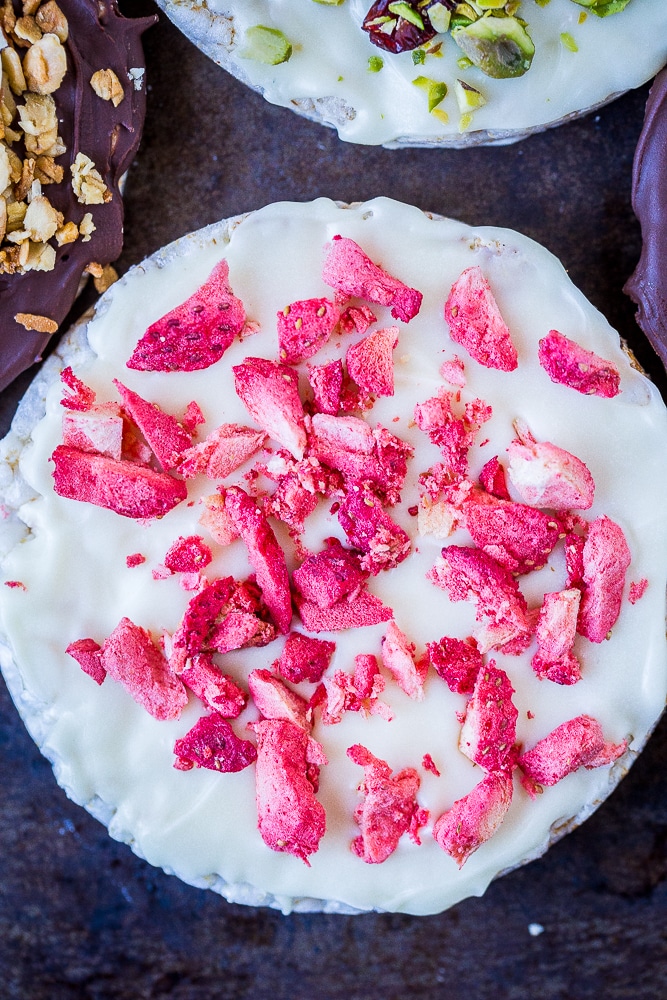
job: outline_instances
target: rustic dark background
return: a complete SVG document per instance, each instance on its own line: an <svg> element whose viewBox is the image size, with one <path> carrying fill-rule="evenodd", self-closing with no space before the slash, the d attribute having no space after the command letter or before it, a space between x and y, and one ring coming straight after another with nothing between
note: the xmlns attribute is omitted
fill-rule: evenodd
<svg viewBox="0 0 667 1000"><path fill-rule="evenodd" d="M435 917L291 915L230 905L215 895L191 888L139 861L82 810L70 804L24 730L4 688L0 684L0 998L15 1000L340 1000L590 1000L661 1000L667 993L667 721L662 722L624 783L589 821L536 862L494 883L485 895ZM183 232L278 199L307 200L322 195L352 201L384 194L470 223L512 226L539 240L560 257L573 279L624 336L665 393L665 374L634 322L634 307L621 291L639 256L640 233L630 205L631 167L649 87L631 93L594 115L511 147L462 151L386 150L343 145L333 132L269 105L214 66L163 18L145 37L149 87L147 123L142 146L127 185L126 246L119 265L122 271ZM4 431L30 373L0 396L0 431ZM152 11L151 0L127 0L126 12Z"/></svg>

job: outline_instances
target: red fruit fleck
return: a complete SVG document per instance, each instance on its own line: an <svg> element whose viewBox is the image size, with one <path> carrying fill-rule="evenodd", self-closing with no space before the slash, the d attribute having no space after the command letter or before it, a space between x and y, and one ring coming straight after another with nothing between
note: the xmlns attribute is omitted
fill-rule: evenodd
<svg viewBox="0 0 667 1000"><path fill-rule="evenodd" d="M619 525L606 516L600 516L591 523L583 549L583 592L579 616L578 631L592 642L599 643L608 637L620 614L626 573L631 561L631 555L623 532Z"/></svg>
<svg viewBox="0 0 667 1000"><path fill-rule="evenodd" d="M227 720L217 713L200 718L184 737L175 741L174 750L177 759L173 766L180 770L188 770L194 767L201 767L226 773L239 772L254 762L257 757L257 751L252 742L238 738Z"/></svg>
<svg viewBox="0 0 667 1000"><path fill-rule="evenodd" d="M234 295L228 281L229 264L223 259L214 268L206 282L188 299L150 326L138 342L127 364L129 368L143 371L188 372L207 368L218 361L244 327L246 318L243 304Z"/></svg>
<svg viewBox="0 0 667 1000"><path fill-rule="evenodd" d="M392 676L401 689L411 698L417 701L424 700L424 683L428 666L428 661L424 659L416 661L414 654L415 648L414 643L410 643L406 636L398 627L395 622L390 621L381 643L381 653L383 666Z"/></svg>
<svg viewBox="0 0 667 1000"><path fill-rule="evenodd" d="M241 364L233 367L236 391L251 416L268 435L281 444L298 459L302 459L306 446L306 437L303 406L299 394L297 373L287 365L260 358L249 357Z"/></svg>
<svg viewBox="0 0 667 1000"><path fill-rule="evenodd" d="M433 827L433 836L441 848L454 859L460 868L474 852L494 834L502 822L512 801L513 787L511 775L506 773L489 773L465 796L454 802L452 808L437 819Z"/></svg>
<svg viewBox="0 0 667 1000"><path fill-rule="evenodd" d="M327 541L327 547L320 552L307 557L301 565L293 573L293 584L302 596L322 608L329 608L349 595L359 592L368 577L368 573L361 569L359 555L344 548L337 539L332 538Z"/></svg>
<svg viewBox="0 0 667 1000"><path fill-rule="evenodd" d="M436 29L431 25L428 15L428 9L436 0L429 0L425 3L418 3L414 0L409 0L407 5L415 12L412 19L393 13L391 9L392 0L375 0L365 17L362 26L369 35L370 40L377 46L393 53L398 53L415 49L431 40L436 34Z"/></svg>
<svg viewBox="0 0 667 1000"><path fill-rule="evenodd" d="M480 428L492 415L491 407L482 400L475 399L466 404L461 415L457 416L454 409L457 395L442 388L437 395L415 405L414 418L417 425L441 451L447 467L452 474L459 477L467 476L468 470L468 453Z"/></svg>
<svg viewBox="0 0 667 1000"><path fill-rule="evenodd" d="M95 402L96 395L92 388L85 385L82 380L75 376L71 367L67 366L62 371L60 377L63 384L63 396L60 402L62 406L69 409L83 412L90 409Z"/></svg>
<svg viewBox="0 0 667 1000"><path fill-rule="evenodd" d="M587 350L555 330L551 330L547 336L539 341L538 355L540 364L553 382L570 387L583 394L612 398L620 392L620 376L618 370L614 364Z"/></svg>
<svg viewBox="0 0 667 1000"><path fill-rule="evenodd" d="M195 535L186 537L180 536L170 547L165 556L164 562L167 568L173 572L190 573L197 573L212 561L212 554L210 548L205 545L201 536Z"/></svg>
<svg viewBox="0 0 667 1000"><path fill-rule="evenodd" d="M335 631L372 626L391 619L393 615L392 610L384 605L376 596L363 589L350 599L345 598L328 608L322 608L316 603L303 599L297 594L295 600L303 624L310 632Z"/></svg>
<svg viewBox="0 0 667 1000"><path fill-rule="evenodd" d="M391 307L391 316L408 323L418 312L421 306L422 294L418 291L407 286L373 262L352 239L336 235L329 246L322 274L323 282L348 296L356 296L372 303Z"/></svg>
<svg viewBox="0 0 667 1000"><path fill-rule="evenodd" d="M106 671L102 663L101 646L91 638L83 638L70 643L65 651L78 662L82 670L92 678L98 685L102 684L106 676Z"/></svg>
<svg viewBox="0 0 667 1000"><path fill-rule="evenodd" d="M470 694L474 691L475 682L483 665L483 659L473 639L464 640L451 637L443 637L439 641L427 643L427 649L428 661L433 667L439 676L445 681L452 692L463 694Z"/></svg>
<svg viewBox="0 0 667 1000"><path fill-rule="evenodd" d="M639 600L642 598L648 586L648 581L645 577L640 580L631 582L629 590L628 600L634 605Z"/></svg>
<svg viewBox="0 0 667 1000"><path fill-rule="evenodd" d="M346 354L347 369L349 374L363 391L379 396L393 396L394 389L393 350L398 345L398 327L390 327L385 329L375 330L356 344L349 347Z"/></svg>
<svg viewBox="0 0 667 1000"><path fill-rule="evenodd" d="M136 393L126 387L117 380L113 381L120 395L124 410L140 430L164 470L169 470L176 466L180 453L191 446L191 436L175 418L155 404L145 400Z"/></svg>
<svg viewBox="0 0 667 1000"><path fill-rule="evenodd" d="M480 267L474 266L463 271L452 287L444 309L445 319L449 325L452 339L463 346L475 360L484 366L510 372L518 367L517 352L512 342L510 332L500 312L490 286Z"/></svg>
<svg viewBox="0 0 667 1000"><path fill-rule="evenodd" d="M467 706L465 719L460 733L459 748L468 758L489 772L505 771L511 768L515 756L516 724L518 712L512 701L514 690L506 673L491 660L487 665L480 668L472 695Z"/></svg>
<svg viewBox="0 0 667 1000"><path fill-rule="evenodd" d="M101 660L104 670L117 681L123 685L137 703L141 705L157 720L177 719L187 703L187 693L180 679L174 672L148 632L127 618L123 618L105 641L101 650Z"/></svg>
<svg viewBox="0 0 667 1000"><path fill-rule="evenodd" d="M350 543L364 553L360 564L362 569L372 575L395 567L409 555L411 546L410 539L406 532L385 513L379 501L372 491L358 485L348 491L337 513L338 520L343 528Z"/></svg>
<svg viewBox="0 0 667 1000"><path fill-rule="evenodd" d="M329 339L337 325L340 310L334 303L324 297L293 302L277 313L277 328L280 359L288 364L297 363L313 356Z"/></svg>
<svg viewBox="0 0 667 1000"><path fill-rule="evenodd" d="M528 779L540 785L552 786L582 766L590 769L612 763L627 750L627 740L617 745L605 741L600 724L593 718L587 715L581 715L560 725L519 758L518 763Z"/></svg>
<svg viewBox="0 0 667 1000"><path fill-rule="evenodd" d="M249 697L229 675L222 672L216 665L210 653L200 653L193 656L185 670L180 674L181 680L208 708L226 718L237 718L243 710Z"/></svg>
<svg viewBox="0 0 667 1000"><path fill-rule="evenodd" d="M299 683L305 681L316 683L320 681L328 667L335 650L335 643L326 640L322 640L296 632L289 632L279 659L275 661L272 665L285 679L293 683Z"/></svg>
<svg viewBox="0 0 667 1000"><path fill-rule="evenodd" d="M146 557L142 554L137 552L131 554L126 557L126 564L128 568L133 568L146 562Z"/></svg>
<svg viewBox="0 0 667 1000"><path fill-rule="evenodd" d="M314 402L317 411L331 415L336 415L340 409L343 389L344 377L342 362L339 358L329 363L319 366L310 366L308 374L308 379L313 391Z"/></svg>
<svg viewBox="0 0 667 1000"><path fill-rule="evenodd" d="M499 499L510 501L511 499L507 486L505 469L501 464L497 456L495 456L484 465L480 473L479 480L486 492Z"/></svg>
<svg viewBox="0 0 667 1000"><path fill-rule="evenodd" d="M178 472L186 478L202 474L213 480L224 479L238 468L260 449L266 440L266 433L237 424L223 424L215 429L201 442L182 451L179 457Z"/></svg>

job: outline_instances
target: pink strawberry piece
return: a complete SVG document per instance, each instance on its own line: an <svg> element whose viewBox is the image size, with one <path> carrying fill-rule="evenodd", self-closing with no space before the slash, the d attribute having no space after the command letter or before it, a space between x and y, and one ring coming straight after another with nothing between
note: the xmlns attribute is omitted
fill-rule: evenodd
<svg viewBox="0 0 667 1000"><path fill-rule="evenodd" d="M86 502L112 510L123 516L135 518L160 518L188 496L185 484L169 475L126 461L117 461L104 456L85 452L61 445L56 448L51 457L55 464L54 477L54 491L65 498Z"/></svg>
<svg viewBox="0 0 667 1000"><path fill-rule="evenodd" d="M185 431L192 436L195 434L197 427L205 422L205 418L200 407L196 401L193 400L188 403L182 418L180 422Z"/></svg>
<svg viewBox="0 0 667 1000"><path fill-rule="evenodd" d="M385 680L379 670L377 659L373 654L358 654L354 660L354 675L339 670L323 679L323 686L326 696L322 706L321 720L324 725L339 724L345 711L359 712L366 716L377 715L390 722L394 715L389 707L378 698L385 689Z"/></svg>
<svg viewBox="0 0 667 1000"><path fill-rule="evenodd" d="M256 792L259 830L263 840L272 850L289 853L309 864L308 856L317 851L326 826L325 810L316 798L312 782L309 778L309 756L312 752L308 734L300 727L286 720L263 720L252 725L257 737Z"/></svg>
<svg viewBox="0 0 667 1000"><path fill-rule="evenodd" d="M161 720L178 718L187 703L187 693L180 679L172 670L148 631L135 624L128 618L123 618L105 641L101 650L102 667L110 676L123 685L136 702L141 705L155 718Z"/></svg>
<svg viewBox="0 0 667 1000"><path fill-rule="evenodd" d="M463 694L470 694L474 691L475 682L483 665L483 659L473 639L464 640L451 637L443 637L437 642L427 643L427 649L428 661L433 667L441 678L445 681L452 692Z"/></svg>
<svg viewBox="0 0 667 1000"><path fill-rule="evenodd" d="M417 701L424 700L424 683L428 666L428 660L422 659L415 663L414 652L415 648L414 643L410 643L406 636L398 627L394 621L390 621L381 644L382 663L402 690L411 698Z"/></svg>
<svg viewBox="0 0 667 1000"><path fill-rule="evenodd" d="M444 381L452 385L462 388L466 386L466 379L464 363L458 356L454 357L443 362L439 368L439 372Z"/></svg>
<svg viewBox="0 0 667 1000"><path fill-rule="evenodd" d="M512 776L507 773L489 773L465 796L454 802L452 808L437 819L433 827L433 837L442 849L455 860L460 869L472 854L494 834L501 824L511 804L513 792Z"/></svg>
<svg viewBox="0 0 667 1000"><path fill-rule="evenodd" d="M214 268L206 282L188 299L150 326L139 340L127 364L129 368L143 371L188 372L208 368L219 360L245 325L246 317L242 302L234 296L228 281L229 267L223 259Z"/></svg>
<svg viewBox="0 0 667 1000"><path fill-rule="evenodd" d="M488 281L479 266L473 266L463 271L452 287L444 309L445 319L449 325L452 339L463 346L474 359L484 366L508 372L515 370L518 365L517 352L512 342L510 332L501 314Z"/></svg>
<svg viewBox="0 0 667 1000"><path fill-rule="evenodd" d="M368 577L368 573L362 570L358 554L345 549L337 538L327 539L327 547L317 554L308 556L294 572L292 577L294 585L303 597L324 609L330 608L349 595L359 592Z"/></svg>
<svg viewBox="0 0 667 1000"><path fill-rule="evenodd" d="M365 333L372 324L376 321L376 317L367 305L362 304L357 306L350 306L341 314L339 322L339 328L342 333L351 333L356 332L361 334Z"/></svg>
<svg viewBox="0 0 667 1000"><path fill-rule="evenodd" d="M570 532L566 534L565 543L565 554L567 574L566 585L566 589L573 587L583 587L583 552L585 544L585 537L574 532Z"/></svg>
<svg viewBox="0 0 667 1000"><path fill-rule="evenodd" d="M513 762L518 712L512 701L514 690L506 673L491 661L480 669L471 698L468 703L465 720L460 733L459 748L463 754L489 772L507 771Z"/></svg>
<svg viewBox="0 0 667 1000"><path fill-rule="evenodd" d="M627 750L627 740L618 745L605 741L600 724L593 718L587 715L581 715L560 725L519 758L518 763L527 778L539 785L552 786L582 766L590 769L612 763Z"/></svg>
<svg viewBox="0 0 667 1000"><path fill-rule="evenodd" d="M317 494L304 487L296 471L291 471L280 477L275 491L265 503L265 510L267 514L280 520L298 534L304 532L306 519L316 508L318 504L318 498Z"/></svg>
<svg viewBox="0 0 667 1000"><path fill-rule="evenodd" d="M255 669L248 674L248 686L255 705L263 718L288 720L309 733L312 727L308 704L305 699L289 688L278 678L272 675L269 670L261 669Z"/></svg>
<svg viewBox="0 0 667 1000"><path fill-rule="evenodd" d="M211 648L223 654L239 649L250 647L261 647L273 641L276 637L276 629L272 624L263 620L254 613L246 611L234 610L229 610L217 624L212 633L210 641Z"/></svg>
<svg viewBox="0 0 667 1000"><path fill-rule="evenodd" d="M212 554L210 548L205 545L201 536L195 535L186 537L180 536L170 547L165 556L164 562L167 568L173 572L190 573L198 573L212 561Z"/></svg>
<svg viewBox="0 0 667 1000"><path fill-rule="evenodd" d="M248 699L246 694L229 675L224 673L217 667L209 653L200 653L193 656L187 667L180 675L182 681L208 708L227 718L237 718L244 708Z"/></svg>
<svg viewBox="0 0 667 1000"><path fill-rule="evenodd" d="M60 402L62 406L71 410L83 412L90 409L95 402L96 396L95 392L74 374L71 367L67 366L62 371L60 377L63 384L63 396Z"/></svg>
<svg viewBox="0 0 667 1000"><path fill-rule="evenodd" d="M393 351L398 342L398 327L392 327L376 330L356 344L349 347L345 357L349 374L363 391L380 396L393 396L394 388Z"/></svg>
<svg viewBox="0 0 667 1000"><path fill-rule="evenodd" d="M479 480L486 492L495 497L502 500L510 501L511 499L507 486L505 469L501 464L497 456L495 456L484 465L480 473Z"/></svg>
<svg viewBox="0 0 667 1000"><path fill-rule="evenodd" d="M119 380L114 380L114 384L119 392L125 411L141 432L164 470L170 470L176 466L180 453L191 446L191 436L175 418L155 404L145 400L136 393L126 387Z"/></svg>
<svg viewBox="0 0 667 1000"><path fill-rule="evenodd" d="M400 501L400 491L403 485L407 472L407 460L413 455L413 447L391 433L379 423L373 431L377 464L374 474L371 478L374 485L384 502L392 505Z"/></svg>
<svg viewBox="0 0 667 1000"><path fill-rule="evenodd" d="M224 479L243 464L262 447L266 439L266 433L237 424L223 424L212 431L204 441L183 450L179 456L178 471L186 479L202 474L213 480Z"/></svg>
<svg viewBox="0 0 667 1000"><path fill-rule="evenodd" d="M587 350L555 330L551 330L547 336L539 341L538 354L540 364L552 381L572 388L583 394L612 398L620 392L620 376L618 370L614 364Z"/></svg>
<svg viewBox="0 0 667 1000"><path fill-rule="evenodd" d="M395 567L409 555L411 544L410 539L406 532L385 513L379 501L371 491L355 484L346 495L338 511L338 519L352 545L365 553L361 560L361 568L373 575Z"/></svg>
<svg viewBox="0 0 667 1000"><path fill-rule="evenodd" d="M221 546L226 546L239 537L239 532L235 525L233 520L225 508L224 497L219 494L215 494L203 498L204 511L199 519L199 523L208 530L214 540Z"/></svg>
<svg viewBox="0 0 667 1000"><path fill-rule="evenodd" d="M389 765L360 744L356 744L348 748L347 754L355 763L364 768L364 777L359 787L364 800L355 811L355 819L362 833L351 844L354 853L368 864L382 863L395 851L402 835L411 830L413 818L418 810L416 798L420 785L419 775L414 768L408 767L393 775Z"/></svg>
<svg viewBox="0 0 667 1000"><path fill-rule="evenodd" d="M578 660L571 651L576 637L577 622L581 593L576 587L558 592L545 594L536 628L536 635L538 650L532 661L532 665L538 677L549 679L562 684L576 683L581 677Z"/></svg>
<svg viewBox="0 0 667 1000"><path fill-rule="evenodd" d="M580 608L578 631L592 642L599 643L608 637L620 614L626 573L631 561L631 555L623 532L619 525L606 516L600 516L591 523L583 549L583 595Z"/></svg>
<svg viewBox="0 0 667 1000"><path fill-rule="evenodd" d="M430 753L423 754L422 765L423 769L433 774L437 777L441 777L441 772L437 767Z"/></svg>
<svg viewBox="0 0 667 1000"><path fill-rule="evenodd" d="M76 660L83 671L91 677L98 685L102 684L106 676L106 670L102 663L101 646L91 638L83 638L70 643L65 651Z"/></svg>
<svg viewBox="0 0 667 1000"><path fill-rule="evenodd" d="M240 487L232 486L225 490L225 507L247 548L249 560L256 574L257 582L261 589L263 598L281 632L288 633L292 615L292 608L288 573L284 554L266 517L251 497Z"/></svg>
<svg viewBox="0 0 667 1000"><path fill-rule="evenodd" d="M126 564L128 568L133 568L146 562L146 557L142 554L138 552L130 554L126 558Z"/></svg>
<svg viewBox="0 0 667 1000"><path fill-rule="evenodd" d="M239 772L257 760L257 750L251 741L243 740L236 736L229 722L219 714L214 714L200 718L185 736L177 740L174 745L174 752L176 756L174 767L180 770L188 770L194 767L201 767L226 773Z"/></svg>
<svg viewBox="0 0 667 1000"><path fill-rule="evenodd" d="M86 410L68 410L63 414L62 427L64 445L81 451L92 452L120 461L122 455L123 437L123 420L119 410L112 405L107 407L94 406Z"/></svg>
<svg viewBox="0 0 667 1000"><path fill-rule="evenodd" d="M273 663L273 667L287 680L293 683L298 683L305 681L316 683L320 681L328 667L336 648L335 643L319 639L296 632L289 632L279 659Z"/></svg>
<svg viewBox="0 0 667 1000"><path fill-rule="evenodd" d="M500 500L479 490L473 490L468 495L463 505L462 512L465 526L476 544L512 572L520 574L530 572L545 565L562 532L562 526L558 519L528 505Z"/></svg>
<svg viewBox="0 0 667 1000"><path fill-rule="evenodd" d="M631 582L628 597L629 602L634 605L637 601L641 599L645 593L648 586L648 581L645 577L640 580Z"/></svg>
<svg viewBox="0 0 667 1000"><path fill-rule="evenodd" d="M241 364L233 367L236 391L251 416L268 435L281 444L298 459L302 459L306 446L306 437L303 406L299 394L297 373L287 365L261 358L249 357Z"/></svg>
<svg viewBox="0 0 667 1000"><path fill-rule="evenodd" d="M555 510L586 509L592 506L595 489L593 478L586 465L574 455L548 442L536 442L533 438L522 434L519 439L512 442L507 450L510 457L508 473L511 481L524 501L536 507L547 507Z"/></svg>
<svg viewBox="0 0 667 1000"><path fill-rule="evenodd" d="M441 388L438 395L415 405L414 418L417 425L441 451L450 472L458 476L466 476L468 471L468 453L481 426L491 417L492 411L490 406L480 399L475 399L466 404L460 417L455 415L453 405L456 395Z"/></svg>
<svg viewBox="0 0 667 1000"><path fill-rule="evenodd" d="M374 654L357 654L354 659L354 667L353 682L356 693L360 699L369 698L374 697L377 687L377 679L380 675L377 659ZM382 685L381 690L384 690L384 679L382 679Z"/></svg>
<svg viewBox="0 0 667 1000"><path fill-rule="evenodd" d="M312 418L309 439L309 454L331 468L339 470L349 480L369 481L388 496L388 502L395 502L407 472L407 459L412 453L412 447L379 425L373 431L363 419L355 417L339 417L317 412Z"/></svg>
<svg viewBox="0 0 667 1000"><path fill-rule="evenodd" d="M408 323L418 312L421 306L422 294L418 291L407 286L373 262L352 239L336 235L329 246L322 274L323 281L328 285L348 296L354 296L382 306L391 306L391 316Z"/></svg>
<svg viewBox="0 0 667 1000"><path fill-rule="evenodd" d="M484 653L491 648L507 648L510 643L522 642L529 639L532 631L526 603L515 579L509 571L484 551L476 548L453 546L443 548L441 556L427 575L428 579L446 591L452 601L471 600L476 604L476 618L487 626L475 636L480 652Z"/></svg>
<svg viewBox="0 0 667 1000"><path fill-rule="evenodd" d="M289 364L297 363L313 356L328 341L335 329L339 318L339 309L334 303L324 297L293 302L277 313L277 328L280 360Z"/></svg>
<svg viewBox="0 0 667 1000"><path fill-rule="evenodd" d="M172 638L172 663L177 672L185 668L185 661L190 657L211 647L211 640L218 620L228 609L234 591L235 583L231 576L214 580L191 598L184 615Z"/></svg>
<svg viewBox="0 0 667 1000"><path fill-rule="evenodd" d="M320 412L331 415L336 415L340 408L343 389L344 376L342 362L339 358L324 365L309 367L308 379L312 389L316 409Z"/></svg>
<svg viewBox="0 0 667 1000"><path fill-rule="evenodd" d="M300 616L305 628L312 632L335 631L372 626L391 619L394 615L391 609L382 604L379 598L364 589L350 598L341 600L329 608L321 608L317 603L303 599L297 594L295 598Z"/></svg>

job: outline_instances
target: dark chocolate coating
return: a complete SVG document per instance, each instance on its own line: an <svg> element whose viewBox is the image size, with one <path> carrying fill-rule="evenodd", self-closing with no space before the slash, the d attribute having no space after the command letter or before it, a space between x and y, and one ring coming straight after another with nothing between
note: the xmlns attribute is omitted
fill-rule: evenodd
<svg viewBox="0 0 667 1000"><path fill-rule="evenodd" d="M626 284L624 290L638 305L636 317L638 323L663 362L667 367L667 69L663 69L655 79L649 94L643 128L634 158L632 200L633 209L640 222L643 242L641 256L635 272Z"/></svg>
<svg viewBox="0 0 667 1000"><path fill-rule="evenodd" d="M69 36L66 45L69 70L54 96L59 120L59 131L67 150L56 162L65 168L63 184L45 186L44 193L66 220L79 224L86 213L91 212L96 229L87 243L80 239L56 249L56 266L51 272L31 271L24 274L0 274L0 389L5 387L39 358L49 339L48 335L26 330L13 319L17 313L29 313L46 316L60 325L69 312L76 295L84 269L91 261L106 265L120 256L123 238L123 205L118 183L134 157L141 135L145 112L145 80L138 91L128 77L128 69L145 67L140 35L155 22L155 17L127 19L118 12L115 0L59 0L59 6L68 20ZM110 202L100 205L85 205L78 202L71 186L70 165L80 151L92 159L112 195ZM94 71L112 68L124 87L125 97L118 107L96 95L89 83Z"/></svg>

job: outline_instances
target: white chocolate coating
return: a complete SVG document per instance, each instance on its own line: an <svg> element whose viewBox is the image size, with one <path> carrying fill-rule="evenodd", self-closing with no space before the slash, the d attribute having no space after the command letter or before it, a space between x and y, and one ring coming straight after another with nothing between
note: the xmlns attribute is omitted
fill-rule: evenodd
<svg viewBox="0 0 667 1000"><path fill-rule="evenodd" d="M366 144L462 146L487 142L509 142L591 109L648 80L667 62L667 6L663 0L632 0L622 12L601 19L569 0L552 0L544 7L531 0L524 0L517 15L525 20L536 50L530 70L518 79L491 79L476 68L460 69L456 64L462 53L449 34L435 37L433 44L442 41L441 56L428 56L423 64L415 65L411 53L390 54L373 45L361 27L371 0L346 0L338 7L307 0L288 2L284 0L211 0L203 6L190 0L158 0L167 14L202 50L236 76L262 92L269 101L334 125L343 140ZM281 30L294 46L289 61L272 67L240 56L246 29L259 24ZM458 78L483 93L487 105L474 112L471 123L462 130L453 84ZM428 112L426 94L411 82L420 76L447 83L449 92L434 114ZM380 57L385 62L380 72L369 72L369 57ZM570 35L577 50L573 52L561 38ZM450 120L443 123L440 113L444 111Z"/></svg>
<svg viewBox="0 0 667 1000"><path fill-rule="evenodd" d="M6 671L20 711L69 795L109 823L110 832L146 859L197 885L210 885L234 901L265 902L284 908L378 909L430 914L484 889L497 874L543 852L555 832L588 814L609 792L657 722L667 695L665 608L667 525L661 509L667 483L667 412L654 386L630 365L616 334L570 282L557 259L533 242L508 230L470 228L385 199L346 209L322 198L312 203L271 205L230 226L224 223L185 237L132 271L108 292L87 332L94 357L72 350L74 369L104 399L116 398L112 377L178 416L194 398L208 420L201 434L226 421L251 422L234 392L231 367L247 355L276 357L275 313L292 300L331 293L320 279L324 244L338 232L355 239L374 261L425 294L421 312L410 324L399 323L395 396L379 400L365 418L374 426L378 421L416 448L400 503L391 513L413 538L413 552L397 569L372 579L368 587L393 608L398 625L418 647L447 634L465 638L474 626L473 606L453 603L424 577L444 543L419 535L408 508L418 502L417 475L439 459L439 452L411 422L413 407L443 385L437 369L456 354L464 360L467 380L462 399L480 396L494 409L471 452L471 476L495 453L502 457L513 436L512 420L522 418L538 440L549 440L585 460L596 482L596 498L587 520L605 513L623 527L632 555L621 614L610 639L598 646L578 637L575 648L583 663L583 680L569 688L536 679L529 663L534 647L521 657L494 655L516 689L519 740L528 748L560 723L584 712L598 718L608 740L631 739L630 751L611 769L579 770L531 802L515 778L514 801L500 830L459 869L431 838L431 823L483 776L456 748L465 697L453 694L431 671L423 703L412 701L389 679L382 699L394 707L394 721L347 712L340 724L313 728L331 763L322 769L319 797L327 812L327 831L310 866L267 848L257 832L253 766L237 774L174 770L173 744L204 710L193 696L180 721L158 723L109 678L99 688L64 651L69 642L88 635L101 643L124 615L156 634L174 631L190 598L176 577L155 582L150 575L177 536L200 533L198 507L183 502L163 518L142 523L53 494L49 456L61 438L60 385L48 390L45 418L35 427L12 484L17 435L4 441L5 503L14 506L27 495L19 514L32 531L20 545L6 521L4 578L23 581L27 590L2 588L2 625L21 675ZM147 325L195 291L222 255L229 261L231 285L261 332L233 345L219 363L202 372L162 374L131 371L124 364ZM366 865L350 851L361 770L344 755L347 747L360 741L395 770L416 766L423 780L417 800L432 813L420 847L403 837L395 854L381 865ZM441 310L452 281L470 264L479 264L487 275L518 350L519 368L511 374L484 369L449 340ZM622 392L610 401L552 384L537 362L537 341L553 327L619 366ZM338 645L332 669L352 670L354 653L379 653L382 626L328 635ZM561 545L544 570L520 579L530 607L565 583ZM215 657L240 683L254 667L269 667L279 653L282 639L269 646ZM212 543L215 559L205 574L246 576L251 570L239 540L224 550ZM324 536L342 533L325 500L308 522L305 543L317 551ZM216 485L201 477L188 481L189 501L212 492ZM337 337L312 360L320 364L353 341ZM644 596L632 606L626 588L644 577L650 582ZM251 705L233 725L239 736L257 715ZM420 767L427 752L442 772L440 779ZM128 570L126 555L144 553L147 562ZM376 308L380 326L391 323L388 310ZM278 531L293 566L289 538ZM462 529L450 541L470 544Z"/></svg>

